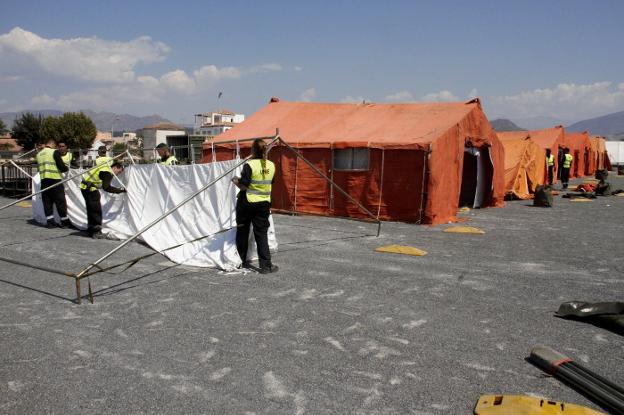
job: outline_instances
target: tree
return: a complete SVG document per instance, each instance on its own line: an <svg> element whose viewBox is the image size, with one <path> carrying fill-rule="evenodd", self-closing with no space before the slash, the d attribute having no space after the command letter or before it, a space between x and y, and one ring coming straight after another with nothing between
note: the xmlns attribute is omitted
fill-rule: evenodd
<svg viewBox="0 0 624 415"><path fill-rule="evenodd" d="M112 148L113 154L115 156L120 154L126 151L127 148L125 143L115 143Z"/></svg>
<svg viewBox="0 0 624 415"><path fill-rule="evenodd" d="M8 130L3 120L1 118L0 120L0 134L4 135L4 134L8 132Z"/></svg>
<svg viewBox="0 0 624 415"><path fill-rule="evenodd" d="M17 144L23 147L27 151L32 150L36 144L43 141L42 130L42 116L36 116L32 113L28 112L23 114L15 120L12 132L12 137L16 140Z"/></svg>
<svg viewBox="0 0 624 415"><path fill-rule="evenodd" d="M96 126L91 119L82 112L78 113L68 112L59 117L47 117L44 122L42 130L45 138L52 138L59 142L65 142L70 149L83 149L91 147L97 134Z"/></svg>

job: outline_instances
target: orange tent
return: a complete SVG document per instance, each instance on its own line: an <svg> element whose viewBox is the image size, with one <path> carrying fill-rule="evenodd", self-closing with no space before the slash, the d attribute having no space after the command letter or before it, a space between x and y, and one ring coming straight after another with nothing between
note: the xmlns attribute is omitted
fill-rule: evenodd
<svg viewBox="0 0 624 415"><path fill-rule="evenodd" d="M506 196L522 199L530 199L535 191L538 185L545 184L547 171L545 151L533 141L530 135L527 131L514 131L510 132L496 132L503 145L505 150L505 184Z"/></svg>
<svg viewBox="0 0 624 415"><path fill-rule="evenodd" d="M555 183L558 176L560 159L563 157L563 149L565 146L565 129L560 125L552 128L529 131L532 140L542 148L543 150L550 149L555 158L554 173L554 181Z"/></svg>
<svg viewBox="0 0 624 415"><path fill-rule="evenodd" d="M570 149L570 153L573 157L573 159L570 174L570 178L581 177L588 175L592 175L594 172L590 163L591 157L591 145L588 134L586 131L581 133L575 132L566 132L564 141L566 147Z"/></svg>
<svg viewBox="0 0 624 415"><path fill-rule="evenodd" d="M590 141L592 150L592 156L591 160L594 171L604 169L611 170L611 165L606 148L606 140L602 137L598 136L594 136L590 137Z"/></svg>
<svg viewBox="0 0 624 415"><path fill-rule="evenodd" d="M286 102L273 98L271 102L240 124L204 144L203 161L233 159L239 146L242 156L249 154L249 143L241 140L275 135L276 127L285 141L299 150L301 154L380 219L422 223L442 223L456 219L458 205L481 206L502 206L504 202L503 148L491 127L477 99L467 103L349 104ZM272 208L280 210L353 217L367 217L361 210L283 145L271 149L270 157L276 164L277 172L273 189Z"/></svg>

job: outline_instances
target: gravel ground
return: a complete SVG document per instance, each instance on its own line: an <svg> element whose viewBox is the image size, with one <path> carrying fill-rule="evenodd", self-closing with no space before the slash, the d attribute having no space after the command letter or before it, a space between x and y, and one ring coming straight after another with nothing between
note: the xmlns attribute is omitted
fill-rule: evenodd
<svg viewBox="0 0 624 415"><path fill-rule="evenodd" d="M68 277L0 261L0 414L54 413L269 414L470 414L481 393L531 394L596 407L586 399L525 361L534 345L549 345L619 384L624 384L624 337L584 323L554 318L553 313L564 301L624 301L624 197L601 198L584 204L556 197L554 209L533 208L528 201L507 202L506 208L475 210L461 214L467 224L485 230L485 235L443 233L447 225L433 227L384 222L380 238L375 238L376 225L333 218L274 216L280 248L273 258L281 271L265 276L253 272L225 273L176 265L157 255L126 269L92 277L96 304L75 305L73 281ZM0 256L74 272L117 245L114 241L92 240L70 230L42 228L31 223L29 208L15 207L0 212ZM376 247L390 244L412 245L429 253L421 257L373 252ZM118 263L152 251L134 242L106 264ZM613 178L614 186L624 188L624 179Z"/></svg>

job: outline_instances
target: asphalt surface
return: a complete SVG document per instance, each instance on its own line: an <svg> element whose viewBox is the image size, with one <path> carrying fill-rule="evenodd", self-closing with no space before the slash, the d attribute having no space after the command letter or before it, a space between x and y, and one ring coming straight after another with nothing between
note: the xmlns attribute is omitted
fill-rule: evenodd
<svg viewBox="0 0 624 415"><path fill-rule="evenodd" d="M619 384L624 384L624 338L605 329L552 316L564 301L624 301L624 197L601 198L584 203L555 198L555 208L533 208L528 201L509 202L505 208L475 210L461 214L466 224L486 231L484 235L443 233L450 224L433 227L384 222L380 238L375 238L376 225L333 218L275 215L279 250L273 261L281 267L277 274L225 273L176 265L157 255L146 259L126 270L118 269L91 278L96 303L74 304L74 282L67 277L33 268L0 261L0 414L58 413L269 414L471 414L479 396L486 393L529 394L598 408L585 398L525 361L534 345L548 345ZM107 240L92 240L70 230L41 228L29 222L29 208L13 207L0 212L0 256L74 273L118 244ZM392 244L409 245L429 252L421 257L373 252L376 247ZM105 264L115 264L151 252L147 247L134 242ZM612 178L613 187L624 187L624 179Z"/></svg>

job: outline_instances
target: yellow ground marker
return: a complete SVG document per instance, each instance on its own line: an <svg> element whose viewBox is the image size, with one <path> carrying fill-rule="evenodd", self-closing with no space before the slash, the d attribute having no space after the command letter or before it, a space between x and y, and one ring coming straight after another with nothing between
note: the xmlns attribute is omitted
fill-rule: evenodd
<svg viewBox="0 0 624 415"><path fill-rule="evenodd" d="M619 193L615 196L624 197L624 193Z"/></svg>
<svg viewBox="0 0 624 415"><path fill-rule="evenodd" d="M569 200L572 202L589 202L593 201L593 199L581 198L576 198Z"/></svg>
<svg viewBox="0 0 624 415"><path fill-rule="evenodd" d="M443 230L443 232L448 233L454 233L473 234L485 234L485 231L475 227L461 226L456 226L454 227L450 227Z"/></svg>
<svg viewBox="0 0 624 415"><path fill-rule="evenodd" d="M580 405L551 401L545 398L539 398L530 396L512 395L482 395L479 400L474 410L474 415L568 415L606 415L603 413Z"/></svg>
<svg viewBox="0 0 624 415"><path fill-rule="evenodd" d="M392 245L385 246L379 247L374 250L377 252L388 253L392 253L416 256L422 256L427 255L427 252L414 247L408 246Z"/></svg>
<svg viewBox="0 0 624 415"><path fill-rule="evenodd" d="M457 211L462 212L469 212L471 209L468 207L462 207Z"/></svg>
<svg viewBox="0 0 624 415"><path fill-rule="evenodd" d="M32 206L31 202L24 201L16 204L16 206L24 208L31 208Z"/></svg>

